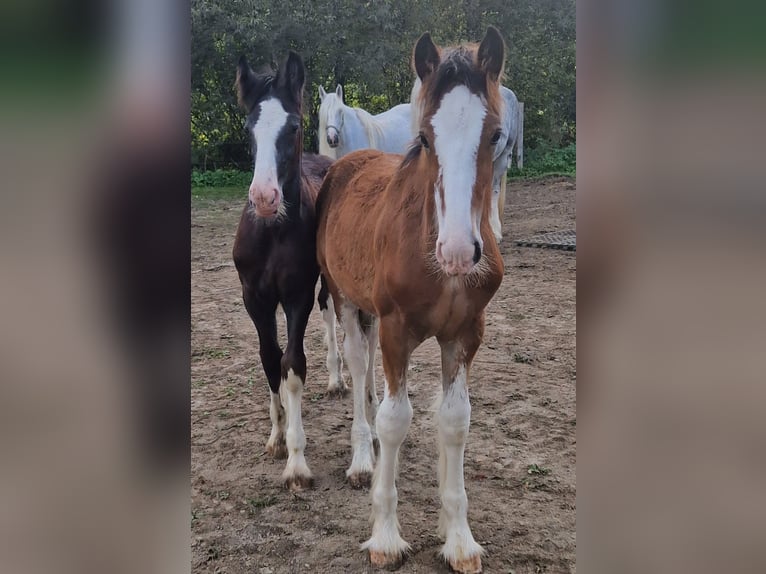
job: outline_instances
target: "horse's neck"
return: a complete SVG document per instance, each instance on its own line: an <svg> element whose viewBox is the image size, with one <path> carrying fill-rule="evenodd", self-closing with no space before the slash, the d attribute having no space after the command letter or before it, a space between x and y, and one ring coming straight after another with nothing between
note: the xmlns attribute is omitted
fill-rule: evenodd
<svg viewBox="0 0 766 574"><path fill-rule="evenodd" d="M344 116L344 125L343 132L340 139L340 144L338 147L338 158L353 151L371 147L371 143L368 138L362 122L358 118L355 108L345 106L343 110Z"/></svg>
<svg viewBox="0 0 766 574"><path fill-rule="evenodd" d="M304 179L302 171L302 163L299 157L294 165L290 168L288 177L283 183L282 189L283 193L283 198L286 204L287 221L299 221L301 213L301 206L305 201L303 190L304 183Z"/></svg>
<svg viewBox="0 0 766 574"><path fill-rule="evenodd" d="M397 228L391 241L396 242L415 242L425 247L422 255L427 258L427 252L433 248L438 234L438 226L434 193L434 181L430 181L426 185L413 183L423 181L417 174L417 165L410 165L401 170L397 171L387 185L381 202L390 207L394 213L402 214L411 223L401 228Z"/></svg>

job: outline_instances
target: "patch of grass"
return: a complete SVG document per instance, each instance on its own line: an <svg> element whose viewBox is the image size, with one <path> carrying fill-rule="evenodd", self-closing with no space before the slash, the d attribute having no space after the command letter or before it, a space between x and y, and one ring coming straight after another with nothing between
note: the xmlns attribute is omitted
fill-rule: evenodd
<svg viewBox="0 0 766 574"><path fill-rule="evenodd" d="M252 178L252 173L247 171L242 171L235 169L218 169L206 171L193 170L191 180L193 187L230 187L247 188L251 182Z"/></svg>
<svg viewBox="0 0 766 574"><path fill-rule="evenodd" d="M573 143L561 148L555 148L541 141L535 148L525 150L524 169L520 170L514 165L508 172L509 178L527 178L547 176L576 176L576 144Z"/></svg>
<svg viewBox="0 0 766 574"><path fill-rule="evenodd" d="M265 496L257 498L251 498L247 499L248 506L248 510L252 515L256 510L268 507L274 505L277 501L277 497L270 495Z"/></svg>
<svg viewBox="0 0 766 574"><path fill-rule="evenodd" d="M230 201L241 200L242 205L246 204L249 182L244 186L215 186L193 187L191 191L193 201L210 201L223 200Z"/></svg>
<svg viewBox="0 0 766 574"><path fill-rule="evenodd" d="M529 475L544 476L551 474L551 470L547 468L541 467L536 464L530 464L527 469L527 472Z"/></svg>

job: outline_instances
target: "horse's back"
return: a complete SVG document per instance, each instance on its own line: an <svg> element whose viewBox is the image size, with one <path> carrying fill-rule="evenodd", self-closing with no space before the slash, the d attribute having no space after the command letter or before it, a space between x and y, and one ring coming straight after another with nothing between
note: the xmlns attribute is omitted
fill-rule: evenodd
<svg viewBox="0 0 766 574"><path fill-rule="evenodd" d="M317 250L319 264L331 284L343 285L344 294L358 306L369 313L375 313L371 298L375 263L373 258L375 232L387 186L402 161L402 156L369 149L355 151L337 160L330 168L321 188L317 202ZM343 277L356 277L357 281L343 281Z"/></svg>
<svg viewBox="0 0 766 574"><path fill-rule="evenodd" d="M375 116L375 119L381 127L383 139L378 149L391 153L404 153L412 137L410 126L411 126L412 106L408 103L403 103Z"/></svg>
<svg viewBox="0 0 766 574"><path fill-rule="evenodd" d="M363 209L376 203L402 159L402 155L387 153L373 149L362 149L349 153L333 163L328 170L321 188L317 206L318 217L324 216L320 212L329 209L337 209L336 204L352 205L354 209Z"/></svg>

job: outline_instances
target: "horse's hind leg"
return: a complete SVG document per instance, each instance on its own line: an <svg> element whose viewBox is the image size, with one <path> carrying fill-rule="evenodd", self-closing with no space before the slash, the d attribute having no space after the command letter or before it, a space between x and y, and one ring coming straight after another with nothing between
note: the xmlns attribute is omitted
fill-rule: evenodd
<svg viewBox="0 0 766 574"><path fill-rule="evenodd" d="M349 303L343 302L341 308L341 321L345 333L344 344L344 353L349 371L352 379L354 406L351 440L353 453L351 466L346 470L346 475L353 488L369 486L374 468L374 463L371 430L367 417L366 410L367 395L366 388L366 380L369 361L368 351L369 347L360 319L359 309Z"/></svg>
<svg viewBox="0 0 766 574"><path fill-rule="evenodd" d="M366 376L366 382L365 409L368 422L371 428L373 446L376 446L378 442L375 425L375 421L379 403L376 391L375 376L375 359L378 343L379 334L378 329L379 321L373 316L369 325L364 328L368 343L368 364Z"/></svg>
<svg viewBox="0 0 766 574"><path fill-rule="evenodd" d="M482 571L481 560L482 548L474 539L467 521L467 497L464 484L464 451L469 429L471 409L468 395L467 376L471 361L479 345L483 328L483 319L478 319L481 323L474 329L467 330L465 335L458 341L440 342L442 353L442 381L443 391L438 416L440 454L439 461L439 482L442 505L439 521L439 535L446 541L440 553L449 563L453 570L462 574L478 573Z"/></svg>
<svg viewBox="0 0 766 574"><path fill-rule="evenodd" d="M270 388L271 401L270 406L270 416L272 424L271 434L266 444L266 451L275 458L285 458L287 454L285 442L285 412L279 395L281 376L281 362L283 354L278 342L276 320L274 310L268 310L256 309L246 305L258 332L261 362Z"/></svg>
<svg viewBox="0 0 766 574"><path fill-rule="evenodd" d="M281 362L281 370L283 394L287 419L286 441L288 452L288 460L282 476L286 486L291 490L300 490L310 487L313 482L311 473L306 463L304 454L306 440L302 422L301 407L302 392L306 378L306 359L304 351L304 335L310 313L313 307L313 292L309 292L305 300L289 305L284 305L288 322L288 337L287 348Z"/></svg>
<svg viewBox="0 0 766 574"><path fill-rule="evenodd" d="M321 285L318 300L319 305L325 325L325 337L324 341L327 347L327 357L326 364L329 375L329 380L327 390L328 394L336 394L340 396L344 395L348 388L342 378L342 360L338 348L336 334L336 318L333 300L329 293L324 276L320 276Z"/></svg>

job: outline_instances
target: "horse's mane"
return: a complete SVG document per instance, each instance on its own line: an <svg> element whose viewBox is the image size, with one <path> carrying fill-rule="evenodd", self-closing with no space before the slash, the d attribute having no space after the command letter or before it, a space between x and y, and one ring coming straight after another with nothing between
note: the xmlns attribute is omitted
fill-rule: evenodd
<svg viewBox="0 0 766 574"><path fill-rule="evenodd" d="M332 159L309 153L303 153L301 165L301 194L303 199L313 206L315 204L318 192L322 182L329 168L333 162Z"/></svg>
<svg viewBox="0 0 766 574"><path fill-rule="evenodd" d="M373 115L361 108L346 106L335 93L331 93L326 96L319 109L319 153L337 160L337 150L330 147L326 140L321 134L325 133L327 128L327 118L330 113L338 107L347 107L354 111L361 124L370 143L369 147L377 150L382 143L383 137L383 131L379 123Z"/></svg>
<svg viewBox="0 0 766 574"><path fill-rule="evenodd" d="M364 129L369 141L371 149L379 149L383 139L383 131L375 117L368 112L360 108L355 107L354 110Z"/></svg>
<svg viewBox="0 0 766 574"><path fill-rule="evenodd" d="M411 109L411 133L413 136L417 136L423 111L422 108L422 103L420 99L421 86L422 86L421 80L416 75L410 97Z"/></svg>

